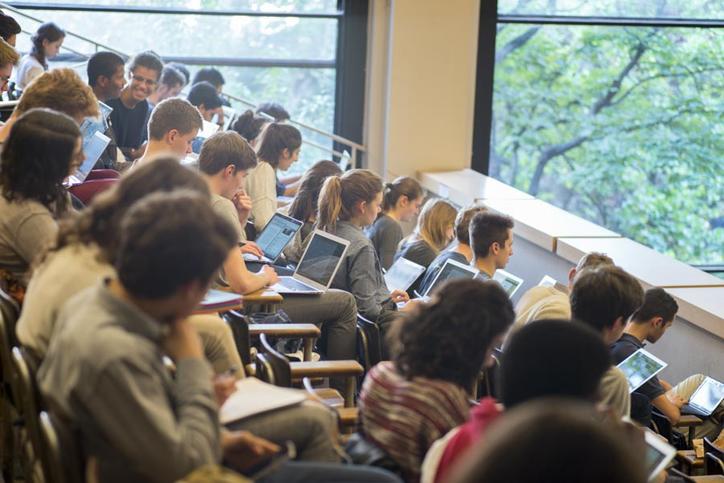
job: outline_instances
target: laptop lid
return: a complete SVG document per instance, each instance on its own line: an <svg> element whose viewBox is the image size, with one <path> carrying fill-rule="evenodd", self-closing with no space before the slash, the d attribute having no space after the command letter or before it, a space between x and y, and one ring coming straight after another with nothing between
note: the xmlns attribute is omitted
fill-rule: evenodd
<svg viewBox="0 0 724 483"><path fill-rule="evenodd" d="M216 133L220 129L219 125L204 120L201 131L199 131L198 136L199 137L206 139Z"/></svg>
<svg viewBox="0 0 724 483"><path fill-rule="evenodd" d="M95 131L93 135L83 139L83 151L86 157L78 169L74 174L74 178L81 183L84 182L86 178L110 142L110 138L100 131Z"/></svg>
<svg viewBox="0 0 724 483"><path fill-rule="evenodd" d="M319 230L315 230L294 273L294 278L321 291L327 290L333 279L349 246L349 241Z"/></svg>
<svg viewBox="0 0 724 483"><path fill-rule="evenodd" d="M423 297L427 297L433 292L435 288L445 281L448 280L460 278L467 278L472 279L478 274L478 270L474 269L469 266L451 259L448 259L438 273L433 281L422 295Z"/></svg>
<svg viewBox="0 0 724 483"><path fill-rule="evenodd" d="M284 249L303 225L303 222L279 213L275 213L257 237L255 241L263 252L265 257L272 261L276 260Z"/></svg>
<svg viewBox="0 0 724 483"><path fill-rule="evenodd" d="M692 407L708 415L714 411L724 399L724 384L710 377L706 377L705 379L692 395L688 404Z"/></svg>
<svg viewBox="0 0 724 483"><path fill-rule="evenodd" d="M402 257L399 257L390 268L384 276L387 287L390 291L398 290L407 291L409 288L425 270L425 267Z"/></svg>
<svg viewBox="0 0 724 483"><path fill-rule="evenodd" d="M629 384L629 391L633 392L665 368L668 364L648 352L643 349L639 349L616 366L625 374Z"/></svg>
<svg viewBox="0 0 724 483"><path fill-rule="evenodd" d="M499 283L506 292L511 299L523 283L523 279L512 274L502 269L497 269L492 278Z"/></svg>
<svg viewBox="0 0 724 483"><path fill-rule="evenodd" d="M645 456L645 463L649 481L651 481L663 471L671 460L676 456L676 448L663 441L660 437L646 428L644 432L646 445Z"/></svg>

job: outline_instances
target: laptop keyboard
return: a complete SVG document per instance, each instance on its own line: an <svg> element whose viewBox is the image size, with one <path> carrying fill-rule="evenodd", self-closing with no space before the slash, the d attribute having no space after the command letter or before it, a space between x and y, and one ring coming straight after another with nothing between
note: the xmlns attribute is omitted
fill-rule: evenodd
<svg viewBox="0 0 724 483"><path fill-rule="evenodd" d="M295 279L290 277L291 278L282 278L279 283L289 290L294 291L309 291L314 289L306 284L300 282Z"/></svg>

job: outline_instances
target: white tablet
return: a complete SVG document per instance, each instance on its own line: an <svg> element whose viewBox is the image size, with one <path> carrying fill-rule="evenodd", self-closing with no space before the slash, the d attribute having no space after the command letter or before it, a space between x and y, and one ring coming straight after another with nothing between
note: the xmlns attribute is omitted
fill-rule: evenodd
<svg viewBox="0 0 724 483"><path fill-rule="evenodd" d="M511 299L523 283L523 279L520 278L502 269L497 269L492 278L492 279L498 282L506 292Z"/></svg>
<svg viewBox="0 0 724 483"><path fill-rule="evenodd" d="M653 481L659 473L664 470L676 454L676 449L664 441L658 436L650 430L645 430L646 451L645 456L645 462L649 481Z"/></svg>
<svg viewBox="0 0 724 483"><path fill-rule="evenodd" d="M668 364L649 353L643 349L639 349L616 366L625 374L629 384L629 391L633 392L665 368Z"/></svg>
<svg viewBox="0 0 724 483"><path fill-rule="evenodd" d="M392 291L397 290L407 291L410 287L425 270L425 267L422 266L400 256L385 274L384 277L388 290Z"/></svg>
<svg viewBox="0 0 724 483"><path fill-rule="evenodd" d="M692 395L688 403L688 405L698 413L706 417L710 416L721 403L724 398L724 384L710 377L706 377L705 379Z"/></svg>

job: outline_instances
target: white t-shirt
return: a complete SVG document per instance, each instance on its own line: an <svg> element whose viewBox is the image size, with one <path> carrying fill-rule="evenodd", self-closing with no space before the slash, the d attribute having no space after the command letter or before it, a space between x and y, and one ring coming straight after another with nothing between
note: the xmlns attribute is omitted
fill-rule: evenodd
<svg viewBox="0 0 724 483"><path fill-rule="evenodd" d="M24 90L31 81L42 74L45 70L42 64L32 55L26 54L20 61L15 76L15 82L18 89Z"/></svg>

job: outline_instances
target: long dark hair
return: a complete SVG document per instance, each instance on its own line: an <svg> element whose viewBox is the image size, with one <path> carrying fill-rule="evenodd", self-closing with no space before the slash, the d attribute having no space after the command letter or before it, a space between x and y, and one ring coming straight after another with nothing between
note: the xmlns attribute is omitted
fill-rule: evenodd
<svg viewBox="0 0 724 483"><path fill-rule="evenodd" d="M399 177L391 182L385 183L383 195L382 210L381 214L389 211L395 208L396 204L400 197L406 196L410 202L419 198L423 197L424 193L423 189L419 182L413 178L409 177Z"/></svg>
<svg viewBox="0 0 724 483"><path fill-rule="evenodd" d="M256 116L252 110L248 110L234 120L230 127L230 129L241 135L246 141L251 143L253 141L259 136L264 126L268 122L264 117Z"/></svg>
<svg viewBox="0 0 724 483"><path fill-rule="evenodd" d="M189 189L210 196L207 184L198 174L180 165L175 158L160 158L133 170L111 189L98 195L90 206L74 219L61 224L55 248L57 250L72 243L97 244L101 251L103 257L109 264L114 262L119 240L119 227L123 216L134 203L149 194L157 192L168 192L178 189Z"/></svg>
<svg viewBox="0 0 724 483"><path fill-rule="evenodd" d="M266 130L257 154L260 160L268 162L272 167L277 168L284 149L288 150L290 154L301 146L302 142L302 136L298 129L290 125L277 123L270 124Z"/></svg>
<svg viewBox="0 0 724 483"><path fill-rule="evenodd" d="M343 173L338 164L328 160L323 160L316 163L308 169L301 180L298 191L291 204L289 210L289 216L298 220L306 222L317 212L317 207L320 191L325 180L330 176L338 176Z"/></svg>
<svg viewBox="0 0 724 483"><path fill-rule="evenodd" d="M44 205L58 216L64 214L67 208L67 193L62 183L69 174L76 146L81 136L80 130L74 120L66 115L46 108L37 108L24 112L11 127L9 136L3 146L0 174L0 184L2 188L2 195L9 201L34 200Z"/></svg>
<svg viewBox="0 0 724 483"><path fill-rule="evenodd" d="M46 57L43 47L43 41L47 40L50 42L54 42L64 38L66 34L65 31L53 22L48 22L41 25L36 32L31 38L32 44L31 55L37 59L46 70L48 69Z"/></svg>

